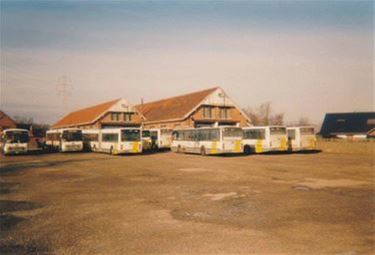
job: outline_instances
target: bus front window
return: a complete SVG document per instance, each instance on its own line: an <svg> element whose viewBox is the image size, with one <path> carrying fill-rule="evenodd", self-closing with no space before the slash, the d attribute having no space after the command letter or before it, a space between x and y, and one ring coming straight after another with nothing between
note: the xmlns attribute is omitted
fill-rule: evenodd
<svg viewBox="0 0 375 255"><path fill-rule="evenodd" d="M29 140L29 136L27 132L8 132L5 134L5 138L4 140L9 143L27 143Z"/></svg>
<svg viewBox="0 0 375 255"><path fill-rule="evenodd" d="M124 141L140 141L140 130L133 130L129 129L131 130L121 130L121 140Z"/></svg>
<svg viewBox="0 0 375 255"><path fill-rule="evenodd" d="M64 131L63 130L62 139L69 142L74 141L82 141L82 132L79 130L75 131Z"/></svg>
<svg viewBox="0 0 375 255"><path fill-rule="evenodd" d="M223 131L223 137L242 137L243 133L242 129L240 128L234 127L230 127L228 128L224 128Z"/></svg>

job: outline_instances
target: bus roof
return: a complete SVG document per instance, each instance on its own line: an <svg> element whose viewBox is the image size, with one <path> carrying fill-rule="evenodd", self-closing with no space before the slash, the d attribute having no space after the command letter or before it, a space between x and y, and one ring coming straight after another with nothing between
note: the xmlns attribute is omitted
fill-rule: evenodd
<svg viewBox="0 0 375 255"><path fill-rule="evenodd" d="M177 131L198 130L211 129L215 129L230 128L237 128L241 129L240 127L227 125L225 126L221 126L211 127L207 127L191 128L181 128L175 129L172 131Z"/></svg>
<svg viewBox="0 0 375 255"><path fill-rule="evenodd" d="M312 126L293 126L291 127L287 127L287 129L292 129L307 128L311 128L316 129Z"/></svg>
<svg viewBox="0 0 375 255"><path fill-rule="evenodd" d="M25 129L13 128L9 128L11 129L7 129L3 130L4 134L6 132L16 131L21 132L29 132L29 130Z"/></svg>
<svg viewBox="0 0 375 255"><path fill-rule="evenodd" d="M270 125L268 126L255 126L247 127L243 127L243 129L263 129L276 127L277 128L286 128L285 126L279 125Z"/></svg>

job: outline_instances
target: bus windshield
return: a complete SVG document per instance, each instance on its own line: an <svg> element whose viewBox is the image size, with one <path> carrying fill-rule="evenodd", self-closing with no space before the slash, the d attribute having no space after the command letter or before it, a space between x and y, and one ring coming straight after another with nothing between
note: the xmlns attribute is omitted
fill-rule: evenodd
<svg viewBox="0 0 375 255"><path fill-rule="evenodd" d="M301 134L304 135L314 135L314 128L301 128L300 131Z"/></svg>
<svg viewBox="0 0 375 255"><path fill-rule="evenodd" d="M69 142L74 141L82 141L82 131L80 130L64 130L62 134L62 139Z"/></svg>
<svg viewBox="0 0 375 255"><path fill-rule="evenodd" d="M270 130L270 134L273 135L285 135L286 133L286 128L284 127L271 127Z"/></svg>
<svg viewBox="0 0 375 255"><path fill-rule="evenodd" d="M29 136L27 131L10 131L5 133L5 137L4 137L6 142L11 143L18 143L16 142L23 143L27 143L29 140Z"/></svg>
<svg viewBox="0 0 375 255"><path fill-rule="evenodd" d="M140 130L134 129L124 129L126 130L121 130L121 140L124 141L140 141Z"/></svg>
<svg viewBox="0 0 375 255"><path fill-rule="evenodd" d="M242 137L243 133L242 135L242 130L241 128L233 127L227 127L229 128L224 128L223 131L223 137Z"/></svg>

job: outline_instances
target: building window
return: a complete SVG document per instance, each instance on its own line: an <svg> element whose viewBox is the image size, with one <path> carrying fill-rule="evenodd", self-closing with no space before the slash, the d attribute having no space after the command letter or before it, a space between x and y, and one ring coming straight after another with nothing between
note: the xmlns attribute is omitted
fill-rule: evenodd
<svg viewBox="0 0 375 255"><path fill-rule="evenodd" d="M123 116L124 121L127 122L131 122L132 118L132 114L130 113L124 113Z"/></svg>
<svg viewBox="0 0 375 255"><path fill-rule="evenodd" d="M203 109L203 117L206 118L212 118L212 107L208 106L204 106Z"/></svg>
<svg viewBox="0 0 375 255"><path fill-rule="evenodd" d="M114 121L119 121L119 115L121 114L117 113L111 113L111 120Z"/></svg>
<svg viewBox="0 0 375 255"><path fill-rule="evenodd" d="M220 118L223 119L227 119L229 116L228 111L229 113L228 108L220 108Z"/></svg>

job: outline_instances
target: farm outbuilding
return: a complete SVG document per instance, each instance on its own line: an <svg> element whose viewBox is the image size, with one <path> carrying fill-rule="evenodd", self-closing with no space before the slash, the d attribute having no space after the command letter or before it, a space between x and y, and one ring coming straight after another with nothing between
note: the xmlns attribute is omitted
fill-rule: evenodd
<svg viewBox="0 0 375 255"><path fill-rule="evenodd" d="M372 134L375 127L375 112L353 112L349 113L327 113L324 120L320 133L324 137L328 138L332 137L347 138L364 138Z"/></svg>

